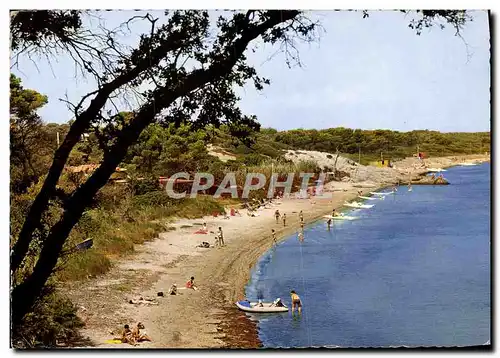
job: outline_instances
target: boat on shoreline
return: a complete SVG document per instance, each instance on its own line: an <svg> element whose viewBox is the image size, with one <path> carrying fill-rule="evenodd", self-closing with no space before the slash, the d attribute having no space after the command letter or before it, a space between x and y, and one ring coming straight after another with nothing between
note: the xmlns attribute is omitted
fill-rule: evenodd
<svg viewBox="0 0 500 358"><path fill-rule="evenodd" d="M245 300L238 301L234 304L241 310L246 312L257 313L271 313L288 312L288 307L281 303L281 299L278 299L273 302L252 302Z"/></svg>
<svg viewBox="0 0 500 358"><path fill-rule="evenodd" d="M475 166L479 164L477 163L463 162L464 163L460 163L457 165L462 166Z"/></svg>

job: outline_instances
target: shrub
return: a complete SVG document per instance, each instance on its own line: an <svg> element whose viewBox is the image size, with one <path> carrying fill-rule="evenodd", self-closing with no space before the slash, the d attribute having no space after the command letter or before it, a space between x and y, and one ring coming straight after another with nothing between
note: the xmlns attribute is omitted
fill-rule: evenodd
<svg viewBox="0 0 500 358"><path fill-rule="evenodd" d="M47 348L54 347L59 343L66 342L78 336L77 330L84 325L77 315L77 309L68 299L55 292L53 287L49 286L45 288L41 297L35 303L33 311L27 314L20 325L12 328L12 346L19 349L34 348Z"/></svg>

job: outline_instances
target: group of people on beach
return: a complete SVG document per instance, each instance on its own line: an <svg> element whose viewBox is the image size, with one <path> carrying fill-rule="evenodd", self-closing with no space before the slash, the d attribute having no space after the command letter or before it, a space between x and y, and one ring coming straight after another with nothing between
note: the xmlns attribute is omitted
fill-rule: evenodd
<svg viewBox="0 0 500 358"><path fill-rule="evenodd" d="M136 345L140 342L148 341L152 341L151 339L145 332L141 333L141 329L145 328L143 324L140 321L132 330L128 324L125 324L120 338L116 338L114 339L123 343L127 343L131 345Z"/></svg>

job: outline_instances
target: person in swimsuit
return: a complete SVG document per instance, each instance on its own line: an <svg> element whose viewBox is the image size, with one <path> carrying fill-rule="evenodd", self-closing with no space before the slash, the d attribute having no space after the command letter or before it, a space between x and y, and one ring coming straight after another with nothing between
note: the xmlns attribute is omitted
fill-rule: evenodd
<svg viewBox="0 0 500 358"><path fill-rule="evenodd" d="M275 213L276 223L278 223L280 216L279 210L276 210Z"/></svg>
<svg viewBox="0 0 500 358"><path fill-rule="evenodd" d="M330 217L327 221L328 230L330 230L331 225L332 221L332 220Z"/></svg>
<svg viewBox="0 0 500 358"><path fill-rule="evenodd" d="M276 233L274 229L272 229L272 236L274 244L276 245Z"/></svg>
<svg viewBox="0 0 500 358"><path fill-rule="evenodd" d="M304 220L303 219L303 211L301 210L299 214L300 221L302 224Z"/></svg>
<svg viewBox="0 0 500 358"><path fill-rule="evenodd" d="M296 306L299 314L301 314L301 308L302 306L300 298L294 290L291 290L290 295L291 293L292 305L292 313L294 312L295 308Z"/></svg>
<svg viewBox="0 0 500 358"><path fill-rule="evenodd" d="M192 289L197 290L197 286L196 288L194 281L194 277L190 277L192 278L186 283L186 288L188 288Z"/></svg>
<svg viewBox="0 0 500 358"><path fill-rule="evenodd" d="M286 214L284 213L282 217L283 222L283 226L286 226Z"/></svg>

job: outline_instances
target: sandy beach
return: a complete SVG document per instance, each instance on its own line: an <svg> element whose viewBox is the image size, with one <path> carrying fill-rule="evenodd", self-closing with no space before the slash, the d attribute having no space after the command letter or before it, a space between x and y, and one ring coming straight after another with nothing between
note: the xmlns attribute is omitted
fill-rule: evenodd
<svg viewBox="0 0 500 358"><path fill-rule="evenodd" d="M331 182L324 186L326 192L332 193L331 198L297 199L282 199L280 205L259 209L257 218L248 216L245 209L240 211L242 215L225 219L221 217L190 220L179 220L172 224L177 229L160 235L158 239L136 247L136 254L117 261L109 273L99 278L66 284L61 289L79 306L79 314L87 325L82 331L83 340L75 345L103 348L132 348L132 346L121 344L105 344L106 340L119 336L119 329L125 324L133 325L142 321L152 342L141 343L137 348L253 348L259 347L256 325L234 306L234 301L244 298L244 289L253 266L261 255L273 245L271 230L275 228L279 241L299 230L299 212L303 210L305 223L310 223L331 212L333 208L340 208L345 201L356 197L358 190L368 193L388 184L378 182L376 187L360 188L353 182ZM476 155L428 159L426 163L428 167L448 167L469 160L487 161L489 157ZM223 229L226 246L221 248L201 248L196 246L205 240L213 245L215 234L194 234L203 222L207 223L208 230L215 232L219 226ZM166 294L173 283L182 288L191 276L195 277L198 290L181 289L175 297ZM140 296L154 298L158 304L133 304L128 301ZM273 213L277 209L288 216L285 227L280 219L277 224ZM409 169L411 161L404 166L398 165L396 170ZM288 292L283 292L283 299L288 300ZM158 297L157 292L165 292L164 297Z"/></svg>

